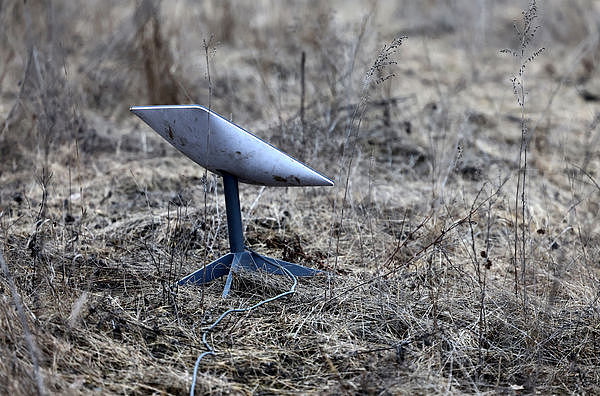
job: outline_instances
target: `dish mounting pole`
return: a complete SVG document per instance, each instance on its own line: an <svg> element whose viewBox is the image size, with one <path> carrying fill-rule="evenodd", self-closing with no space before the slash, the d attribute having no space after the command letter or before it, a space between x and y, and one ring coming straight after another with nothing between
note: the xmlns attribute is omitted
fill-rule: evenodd
<svg viewBox="0 0 600 396"><path fill-rule="evenodd" d="M226 297L230 290L234 273L243 270L253 271L262 270L274 274L286 274L282 268L299 277L313 276L325 272L314 269L261 255L245 247L244 242L239 196L238 181L237 177L226 172L221 172L224 188L230 252L178 281L178 286L190 283L197 284L203 284L225 275L227 278L222 296Z"/></svg>

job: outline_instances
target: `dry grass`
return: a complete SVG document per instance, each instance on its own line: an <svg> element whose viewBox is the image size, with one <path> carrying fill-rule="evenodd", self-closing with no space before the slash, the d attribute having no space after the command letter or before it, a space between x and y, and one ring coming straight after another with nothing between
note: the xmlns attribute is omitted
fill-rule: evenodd
<svg viewBox="0 0 600 396"><path fill-rule="evenodd" d="M599 393L600 378L600 273L598 151L599 6L592 1L538 3L540 29L530 46L547 50L528 64L525 76L526 106L518 106L509 77L519 72L519 60L499 53L502 48L518 48L512 29L526 1L450 1L358 3L280 2L91 2L76 6L68 2L0 2L0 116L0 241L4 260L0 282L0 393L135 394L185 394L190 390L192 366L202 350L201 334L225 309L247 306L290 288L289 279L247 273L236 278L229 298L221 300L222 280L203 287L171 288L172 282L228 250L221 186L126 112L130 104L202 102L336 179L336 188L281 189L240 186L248 246L263 253L335 272L335 278L301 279L297 293L246 314L229 316L209 337L218 354L200 362L198 393L273 394ZM526 168L519 155L527 150ZM408 34L401 45L393 39Z"/></svg>

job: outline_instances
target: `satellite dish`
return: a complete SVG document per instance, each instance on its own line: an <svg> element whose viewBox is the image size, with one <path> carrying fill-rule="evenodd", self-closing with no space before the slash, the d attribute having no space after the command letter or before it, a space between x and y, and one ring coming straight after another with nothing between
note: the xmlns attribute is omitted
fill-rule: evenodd
<svg viewBox="0 0 600 396"><path fill-rule="evenodd" d="M230 252L179 281L179 285L190 283L200 284L208 282L224 275L228 275L223 294L223 298L229 293L233 273L242 268L249 270L259 269L276 274L285 274L283 268L297 276L311 276L324 272L296 264L264 256L249 250L244 246L239 197L238 182L269 186L333 186L333 181L216 113L199 105L165 105L161 106L134 106L129 109L144 121L167 141L195 162L223 178L226 206Z"/></svg>
<svg viewBox="0 0 600 396"><path fill-rule="evenodd" d="M176 105L174 106L135 106L129 109L143 120L167 141L195 162L211 171L220 175L225 172L237 177L240 182L268 186L333 186L332 181L268 143L210 110L198 105Z"/></svg>

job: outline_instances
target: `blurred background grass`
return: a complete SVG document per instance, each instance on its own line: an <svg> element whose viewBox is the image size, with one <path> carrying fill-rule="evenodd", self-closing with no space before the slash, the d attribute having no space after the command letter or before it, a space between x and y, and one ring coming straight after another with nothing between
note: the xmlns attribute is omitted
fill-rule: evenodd
<svg viewBox="0 0 600 396"><path fill-rule="evenodd" d="M334 189L266 189L242 185L242 202L248 245L275 256L316 266L342 275L331 282L316 279L303 281L297 296L227 324L214 335L218 355L202 364L199 389L207 393L356 393L531 392L598 393L598 262L598 131L600 88L598 73L600 4L591 0L539 2L535 22L539 27L529 49L546 48L527 68L525 119L530 142L524 200L517 196L522 117L510 81L521 61L499 50L520 47L515 30L528 1L380 1L376 2L90 1L83 3L4 0L0 4L0 233L8 271L0 280L0 373L2 393L187 393L191 367L201 348L200 331L229 306L247 305L286 287L285 280L240 276L231 300L220 301L220 282L205 288L172 289L171 282L228 249L218 180L192 164L127 112L130 105L190 103L205 104L336 180ZM26 343L24 322L31 328L33 344ZM25 308L20 318L14 301L21 299ZM393 39L408 36L399 46Z"/></svg>

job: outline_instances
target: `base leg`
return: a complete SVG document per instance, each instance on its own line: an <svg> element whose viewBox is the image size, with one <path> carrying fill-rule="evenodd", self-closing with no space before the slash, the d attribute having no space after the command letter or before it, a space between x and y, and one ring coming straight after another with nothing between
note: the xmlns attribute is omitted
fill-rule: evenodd
<svg viewBox="0 0 600 396"><path fill-rule="evenodd" d="M233 273L238 271L240 268L244 267L246 252L240 252L238 253L229 253L233 256L230 269L229 270L222 296L224 298L227 296L230 290L233 278Z"/></svg>
<svg viewBox="0 0 600 396"><path fill-rule="evenodd" d="M190 283L199 284L206 283L229 273L232 262L234 257L234 253L229 253L212 262L204 267L190 274L178 281L178 285L182 285Z"/></svg>
<svg viewBox="0 0 600 396"><path fill-rule="evenodd" d="M303 277L314 276L320 274L324 274L324 272L297 264L265 256L252 252L251 255L256 267L261 269L269 273L283 275L286 273L278 266L280 266L286 269L295 276Z"/></svg>
<svg viewBox="0 0 600 396"><path fill-rule="evenodd" d="M291 273L296 276L303 277L314 276L320 274L326 274L326 272L314 269L300 265L261 255L255 252L246 250L242 252L230 253L214 261L203 268L185 277L178 282L180 286L188 283L199 284L206 283L222 276L227 275L222 297L225 298L230 291L234 273L243 270L254 271L261 270L269 273L281 275L287 275L286 271L281 268L282 267Z"/></svg>

